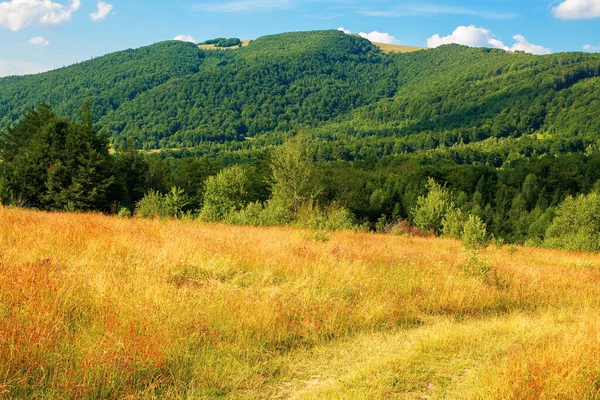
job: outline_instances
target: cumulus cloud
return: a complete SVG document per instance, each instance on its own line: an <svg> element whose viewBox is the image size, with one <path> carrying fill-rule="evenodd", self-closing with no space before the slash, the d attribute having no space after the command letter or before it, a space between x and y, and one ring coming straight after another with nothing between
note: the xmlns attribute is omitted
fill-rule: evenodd
<svg viewBox="0 0 600 400"><path fill-rule="evenodd" d="M600 1L596 0L565 0L557 6L552 9L552 11L555 17L566 20L587 19L592 19L600 17Z"/></svg>
<svg viewBox="0 0 600 400"><path fill-rule="evenodd" d="M433 48L446 44L454 43L472 47L486 47L497 48L509 51L522 51L534 54L550 54L551 50L542 46L529 43L525 37L521 35L516 35L512 38L517 42L511 47L506 45L489 30L481 27L471 26L458 26L450 35L442 37L438 34L434 35L427 40L428 47Z"/></svg>
<svg viewBox="0 0 600 400"><path fill-rule="evenodd" d="M97 5L97 11L92 13L89 15L91 20L94 21L99 21L105 19L112 10L113 9L113 5L100 1Z"/></svg>
<svg viewBox="0 0 600 400"><path fill-rule="evenodd" d="M189 35L185 35L185 34L183 35L179 35L174 38L173 39L173 40L187 42L196 43L196 41L194 37Z"/></svg>
<svg viewBox="0 0 600 400"><path fill-rule="evenodd" d="M362 32L358 33L359 36L368 40L372 42L378 43L389 44L400 44L400 41L390 34L376 31L368 33ZM352 32L342 27L337 30L343 32L346 34L352 34Z"/></svg>
<svg viewBox="0 0 600 400"><path fill-rule="evenodd" d="M539 55L546 55L551 53L551 49L538 45L530 44L525 37L521 35L516 35L512 37L517 42L509 49L512 51L525 51L523 52Z"/></svg>
<svg viewBox="0 0 600 400"><path fill-rule="evenodd" d="M486 29L472 25L468 26L460 26L455 29L452 34L442 37L438 34L434 35L427 40L427 47L434 48L444 44L456 43L472 47L490 47L508 49L502 42L495 37L492 32Z"/></svg>
<svg viewBox="0 0 600 400"><path fill-rule="evenodd" d="M25 75L39 73L47 71L53 69L53 67L44 66L27 62L6 60L0 59L0 77L3 77L15 75Z"/></svg>
<svg viewBox="0 0 600 400"><path fill-rule="evenodd" d="M600 44L596 45L596 46L588 44L587 44L583 46L583 50L588 51L590 51L595 52L600 51Z"/></svg>
<svg viewBox="0 0 600 400"><path fill-rule="evenodd" d="M35 38L31 38L28 42L29 44L37 46L47 46L51 43L43 37L33 37Z"/></svg>
<svg viewBox="0 0 600 400"><path fill-rule="evenodd" d="M13 31L17 31L24 28L35 25L50 26L55 26L70 20L73 13L80 8L80 0L71 0L69 6L49 0L12 0L8 1L0 2L0 26L3 26Z"/></svg>

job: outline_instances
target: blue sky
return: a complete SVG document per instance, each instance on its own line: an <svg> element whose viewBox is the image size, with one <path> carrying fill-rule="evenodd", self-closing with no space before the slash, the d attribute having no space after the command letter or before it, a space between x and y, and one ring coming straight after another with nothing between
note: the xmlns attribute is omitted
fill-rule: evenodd
<svg viewBox="0 0 600 400"><path fill-rule="evenodd" d="M357 33L374 41L383 41L423 47L432 47L452 42L475 46L499 47L509 50L522 50L538 54L567 51L600 51L600 0L434 0L428 1L376 0L173 0L0 0L0 76L31 73L67 65L118 50L138 47L177 37L190 37L197 41L218 37L256 38L263 35L291 31L345 28L348 32Z"/></svg>

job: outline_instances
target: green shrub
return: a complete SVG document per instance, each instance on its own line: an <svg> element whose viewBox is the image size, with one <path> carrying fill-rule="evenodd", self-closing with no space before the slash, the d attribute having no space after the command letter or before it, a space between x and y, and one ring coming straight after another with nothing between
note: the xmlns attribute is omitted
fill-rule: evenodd
<svg viewBox="0 0 600 400"><path fill-rule="evenodd" d="M352 213L346 209L335 204L332 205L323 209L309 202L300 208L297 217L296 224L300 226L316 230L331 231L354 229L356 225L355 223L355 219Z"/></svg>
<svg viewBox="0 0 600 400"><path fill-rule="evenodd" d="M230 213L243 209L248 202L251 183L247 173L246 169L240 166L235 166L224 169L215 176L211 176L206 180L205 187L204 204L199 216L202 221L221 221Z"/></svg>
<svg viewBox="0 0 600 400"><path fill-rule="evenodd" d="M445 236L457 239L462 239L464 230L465 223L469 217L463 213L461 209L456 208L449 210L445 216L442 222L442 231Z"/></svg>
<svg viewBox="0 0 600 400"><path fill-rule="evenodd" d="M186 214L185 209L190 203L190 198L185 194L184 190L176 187L173 187L170 192L166 194L163 198L164 206L164 211L166 212L166 216L170 217L181 218Z"/></svg>
<svg viewBox="0 0 600 400"><path fill-rule="evenodd" d="M118 211L117 216L121 218L130 218L132 215L131 211L127 208L125 207L123 207Z"/></svg>
<svg viewBox="0 0 600 400"><path fill-rule="evenodd" d="M449 190L435 182L433 178L430 177L426 185L428 192L427 196L420 196L417 200L417 204L412 210L414 224L420 229L424 231L432 231L437 235L442 233L444 219L449 212L455 209L451 194Z"/></svg>
<svg viewBox="0 0 600 400"><path fill-rule="evenodd" d="M466 272L472 275L484 278L489 278L492 268L487 260L482 261L479 257L479 250L471 250L467 252L468 263L462 265L462 269Z"/></svg>
<svg viewBox="0 0 600 400"><path fill-rule="evenodd" d="M143 218L158 218L164 216L165 213L164 208L163 195L160 193L153 190L150 190L141 200L137 202L135 209L135 216Z"/></svg>
<svg viewBox="0 0 600 400"><path fill-rule="evenodd" d="M249 203L246 207L240 210L236 210L232 211L225 216L223 222L234 225L242 225L259 226L266 225L264 219L265 210L261 202L254 202L253 203Z"/></svg>
<svg viewBox="0 0 600 400"><path fill-rule="evenodd" d="M595 193L588 195L582 195L576 198L572 197L568 197L556 210L556 215L546 232L544 241L544 245L551 248L562 249L574 251L589 251L596 252L600 250L600 196Z"/></svg>
<svg viewBox="0 0 600 400"><path fill-rule="evenodd" d="M136 204L134 215L138 217L147 218L181 218L191 213L190 209L186 212L185 208L190 202L189 198L182 189L173 187L169 193L165 195L155 191L151 190Z"/></svg>
<svg viewBox="0 0 600 400"><path fill-rule="evenodd" d="M469 215L463 226L463 231L462 236L463 244L466 248L471 249L476 249L485 247L488 245L489 241L486 225L478 216Z"/></svg>

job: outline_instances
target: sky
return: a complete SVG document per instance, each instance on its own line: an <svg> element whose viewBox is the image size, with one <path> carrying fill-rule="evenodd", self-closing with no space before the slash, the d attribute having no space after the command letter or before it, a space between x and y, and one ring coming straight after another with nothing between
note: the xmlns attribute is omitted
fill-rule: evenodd
<svg viewBox="0 0 600 400"><path fill-rule="evenodd" d="M436 47L450 42L479 47L495 47L541 54L569 51L600 52L600 0L388 0L92 0L0 0L0 76L36 73L86 60L116 51L148 45L161 41L174 39L198 42L217 37L234 37L249 39L280 32L337 29L360 35L372 41L423 47Z"/></svg>

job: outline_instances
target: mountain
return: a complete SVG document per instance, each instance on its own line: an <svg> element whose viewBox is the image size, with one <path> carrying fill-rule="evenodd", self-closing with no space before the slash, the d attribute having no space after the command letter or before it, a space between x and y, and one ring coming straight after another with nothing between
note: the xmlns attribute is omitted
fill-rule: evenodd
<svg viewBox="0 0 600 400"><path fill-rule="evenodd" d="M365 39L335 31L315 31L264 36L235 51L209 51L190 43L169 41L134 50L127 50L38 75L0 79L0 127L9 126L25 111L44 101L60 113L75 117L86 100L90 100L97 124L105 130L115 148L123 147L128 140L143 149L191 149L198 154L224 150L257 149L278 144L299 131L309 134L322 145L319 157L326 159L349 159L396 154L416 154L420 157L433 157L440 152L462 162L480 161L501 167L509 158L533 152L581 152L599 147L600 103L596 94L600 89L600 56L595 54L565 53L542 56L452 45L406 53L386 53Z"/></svg>

